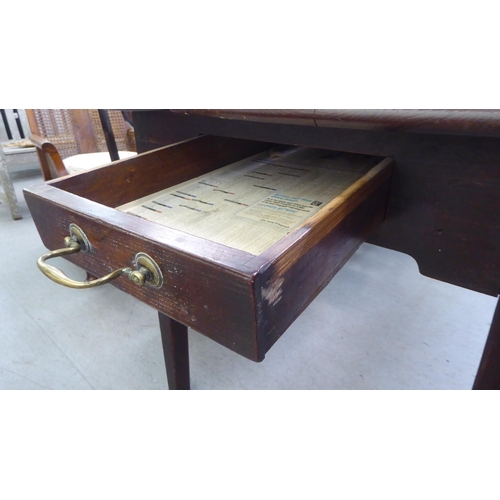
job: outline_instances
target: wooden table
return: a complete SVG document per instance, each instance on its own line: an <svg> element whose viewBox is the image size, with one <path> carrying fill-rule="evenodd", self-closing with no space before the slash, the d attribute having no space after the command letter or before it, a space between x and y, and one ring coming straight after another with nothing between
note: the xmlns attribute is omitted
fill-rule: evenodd
<svg viewBox="0 0 500 500"><path fill-rule="evenodd" d="M371 243L411 255L417 261L421 274L452 284L497 297L500 291L500 111L482 110L146 110L133 112L138 151L143 152L201 134L206 134L323 148L394 158L395 164L388 204L387 219L367 241ZM160 322L170 386L189 386L189 367L187 359L187 328L160 313ZM500 389L500 305L496 310L473 389Z"/></svg>

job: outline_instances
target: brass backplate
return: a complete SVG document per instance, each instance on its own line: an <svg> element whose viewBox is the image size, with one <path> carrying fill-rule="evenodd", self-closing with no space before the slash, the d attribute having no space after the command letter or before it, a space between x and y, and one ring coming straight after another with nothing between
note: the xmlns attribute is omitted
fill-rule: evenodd
<svg viewBox="0 0 500 500"><path fill-rule="evenodd" d="M81 252L90 252L92 247L91 244L83 230L80 227L73 223L71 223L69 227L69 233L72 238L77 240L81 247Z"/></svg>
<svg viewBox="0 0 500 500"><path fill-rule="evenodd" d="M160 269L157 263L148 255L140 251L135 257L135 264L137 269L140 269L141 265L147 268L151 274L152 278L147 280L145 283L147 285L159 288L163 285L163 277Z"/></svg>

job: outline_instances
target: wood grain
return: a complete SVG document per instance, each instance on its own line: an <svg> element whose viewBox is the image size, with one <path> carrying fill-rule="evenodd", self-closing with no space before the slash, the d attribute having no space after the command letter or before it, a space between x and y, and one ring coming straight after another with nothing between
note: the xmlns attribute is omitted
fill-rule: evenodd
<svg viewBox="0 0 500 500"><path fill-rule="evenodd" d="M375 229L382 223L385 217L393 161L387 159L366 176L358 181L355 186L336 199L337 203L326 210L331 210L330 217L320 216L302 229L306 231L287 252L279 253L259 272L255 285L258 318L259 338L259 346L266 352L331 280L368 236Z"/></svg>
<svg viewBox="0 0 500 500"><path fill-rule="evenodd" d="M379 226L367 241L402 252L415 258L422 274L496 297L500 291L500 143L500 110L302 110L299 117L294 110L216 110L185 110L178 112L154 110L134 113L140 146L145 149L204 133L256 140L394 157L395 165L385 223ZM500 389L499 309L498 305L474 387ZM266 296L271 299L279 295L276 288ZM280 333L272 332L273 341Z"/></svg>
<svg viewBox="0 0 500 500"><path fill-rule="evenodd" d="M386 222L370 237L369 242L408 254L415 259L422 274L449 283L494 296L500 292L500 161L500 141L493 137L460 136L451 134L412 133L407 130L372 130L306 126L211 118L204 116L155 111L151 116L145 111L139 121L148 124L149 119L154 120L154 127L148 128L145 136L139 128L136 133L146 144L150 139L159 144L174 128L182 129L185 135L207 133L223 136L321 148L394 158L395 166Z"/></svg>
<svg viewBox="0 0 500 500"><path fill-rule="evenodd" d="M269 143L205 136L188 141L147 152L100 167L84 173L53 181L51 185L106 206L115 207L188 180L262 151L271 147Z"/></svg>
<svg viewBox="0 0 500 500"><path fill-rule="evenodd" d="M196 110L171 110L185 115L194 115L210 117L229 120L233 120L252 121L283 124L306 125L316 125L315 118L315 110L275 110L241 109L220 110L200 109Z"/></svg>
<svg viewBox="0 0 500 500"><path fill-rule="evenodd" d="M207 110L195 110L171 110L185 115L202 116L230 120L251 121L263 123L271 123L291 125L302 125L348 129L356 129L386 131L406 131L424 133L436 133L500 137L500 110L442 109L350 109L334 110L328 109L306 110L261 110L255 109Z"/></svg>
<svg viewBox="0 0 500 500"><path fill-rule="evenodd" d="M209 241L112 209L116 202L122 203L186 180L186 175L193 176L268 148L269 144L243 140L226 139L206 136L148 153L79 175L57 180L45 185L25 190L25 197L42 240L49 249L61 248L71 222L84 229L92 246L91 252L71 255L67 258L94 276L101 276L115 269L133 265L134 256L139 252L147 253L160 265L164 278L163 288L139 287L124 277L112 281L113 285L157 309L161 314L190 327L251 360L260 361L274 341L289 325L325 284L325 280L339 269L371 230L382 221L385 211L392 161L373 158L373 163L377 165L351 187L280 241L258 256ZM297 301L286 300L274 311L273 289L282 277L293 294L297 294L296 285L302 286L304 292ZM324 255L331 254L334 259L323 259L319 270L314 247L320 247ZM369 210L359 209L365 199L372 199Z"/></svg>
<svg viewBox="0 0 500 500"><path fill-rule="evenodd" d="M188 346L188 331L186 326L159 312L159 320L167 377L170 390L190 390L190 385L189 353Z"/></svg>
<svg viewBox="0 0 500 500"><path fill-rule="evenodd" d="M55 146L49 141L36 134L31 134L29 138L36 148L37 153L39 158L43 177L45 181L55 178L68 175L68 173L61 157Z"/></svg>
<svg viewBox="0 0 500 500"><path fill-rule="evenodd" d="M174 237L169 229L106 207L101 207L97 204L49 186L25 190L25 197L37 229L45 246L50 249L63 248L63 238L68 235L69 223L75 223L85 231L92 245L92 252L72 254L67 259L84 269L93 276L100 277L120 267L133 266L134 256L141 251L151 256L160 266L164 280L163 288L158 289L147 286L139 287L124 276L113 281L112 285L133 296L173 319L196 330L249 359L258 360L252 281L252 273L234 269L229 265L235 253L224 254L218 246L183 233L175 232ZM152 226L157 232L144 230L145 226ZM132 227L128 222L136 219L138 224ZM248 258L248 253L234 251L238 255L242 254ZM189 239L191 244L186 251L186 243ZM175 245L168 243L170 237ZM46 279L41 273L39 279Z"/></svg>

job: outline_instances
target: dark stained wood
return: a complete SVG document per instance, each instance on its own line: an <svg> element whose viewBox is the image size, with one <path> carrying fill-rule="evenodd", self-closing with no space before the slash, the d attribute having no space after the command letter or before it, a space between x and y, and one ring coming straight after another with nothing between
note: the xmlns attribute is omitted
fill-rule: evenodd
<svg viewBox="0 0 500 500"><path fill-rule="evenodd" d="M205 171L248 156L272 145L267 143L211 137L207 136L147 153L109 166L25 190L25 197L42 240L48 249L61 248L71 222L85 230L92 246L91 252L71 255L67 258L94 276L102 276L115 269L131 265L137 252L145 252L159 264L164 277L163 288L139 287L123 276L112 282L114 286L130 294L178 322L190 327L251 360L261 361L270 346L269 331L282 333L305 306L309 297L288 303L290 307L275 326L266 317L274 304L268 301L267 310L261 303L269 297L268 286L260 277L263 273L274 283L284 274L290 282L304 280L307 266L311 268L311 276L316 277L316 261L307 257L316 245L322 246L324 252L333 252L337 258L324 263L334 267L322 269L329 275L333 275L373 227L382 221L390 182L391 160L371 159L373 168L358 181L274 246L257 256L159 225L112 208L117 201L117 190L120 204L185 180L182 166L193 176ZM371 210L360 213L358 209L365 199L373 197ZM321 275L316 288L324 286L325 276ZM105 180L103 185L96 172L101 172ZM307 292L314 296L318 290L312 289ZM381 185L383 197L376 194ZM357 231L346 231L353 224ZM258 288L260 284L267 288L263 292ZM314 284L306 278L307 287Z"/></svg>
<svg viewBox="0 0 500 500"><path fill-rule="evenodd" d="M343 266L373 230L383 222L385 216L391 171L392 161L389 159L381 164L380 174L369 179L363 178L350 188L351 193L347 194L345 200L334 199L331 208L333 217L310 220L303 238L289 252L281 253L272 247L261 256L270 258L273 251L277 256L258 274L255 289L258 316L259 344L265 353L270 348ZM287 246L287 237L274 246Z"/></svg>
<svg viewBox="0 0 500 500"><path fill-rule="evenodd" d="M192 126L184 120L180 123L170 122L168 119L164 121L165 111L159 110L152 110L147 112L141 112L135 111L132 113L134 125L134 130L140 130L140 134L135 136L137 151L140 153L153 150L163 146L172 144L189 139L193 138L201 134L194 131ZM168 111L168 115L173 115Z"/></svg>
<svg viewBox="0 0 500 500"><path fill-rule="evenodd" d="M271 146L267 143L227 138L204 136L185 142L156 150L154 154L144 154L117 161L112 164L103 166L93 170L55 181L51 185L106 206L115 207L193 178L267 149Z"/></svg>
<svg viewBox="0 0 500 500"><path fill-rule="evenodd" d="M107 110L102 109L98 109L98 112L106 143L110 157L111 161L115 161L119 159L118 150L113 132Z"/></svg>
<svg viewBox="0 0 500 500"><path fill-rule="evenodd" d="M424 133L439 133L465 135L474 135L500 137L500 110L447 109L371 109L367 110L359 109L349 109L333 110L329 109L307 110L267 110L249 109L213 110L206 109L202 110L171 110L180 114L202 116L230 120L253 121L261 123L272 123L294 125L303 125L352 129L396 131L406 131Z"/></svg>
<svg viewBox="0 0 500 500"><path fill-rule="evenodd" d="M196 138L206 155L182 145L142 160L145 170L140 173L138 163L119 163L91 176L75 176L38 190L28 191L25 195L45 244L50 248L59 248L70 221L89 228L96 237L92 259L78 254L69 258L95 275L101 275L139 251L147 251L175 275L168 277L169 291L154 294L120 278L115 285L158 309L162 313L201 332L225 346L257 362L312 299L319 292L373 229L368 241L414 256L422 274L497 297L500 285L500 110L181 110L171 111L133 111L138 151L146 151L204 134L214 134L221 138ZM216 156L221 166L226 162L224 147L214 148L217 140L232 142L234 154L251 143L242 139L260 142L259 148L272 143L306 146L395 158L395 165L386 206L389 176L371 184L369 197L353 197L339 210L345 217L332 216L311 221L258 258L175 231L158 230L157 225L118 212L110 208L161 189L158 182L171 185L211 169L208 157ZM499 313L497 308L474 388L499 388ZM188 292L198 282L202 295L193 299ZM210 283L219 278L220 282L212 289ZM221 311L231 311L227 320ZM208 302L209 312L200 310ZM112 184L114 193L106 194ZM385 223L375 228L385 216Z"/></svg>
<svg viewBox="0 0 500 500"><path fill-rule="evenodd" d="M39 157L44 180L49 180L57 177L69 175L68 174L61 157L55 146L49 141L35 134L31 134L29 138L36 148Z"/></svg>
<svg viewBox="0 0 500 500"><path fill-rule="evenodd" d="M395 109L391 110L316 110L315 120L318 127L344 127L350 129L356 129L391 131L401 131L423 133L452 134L474 136L483 136L500 137L500 110L474 110L404 109Z"/></svg>
<svg viewBox="0 0 500 500"><path fill-rule="evenodd" d="M482 357L474 383L473 389L478 390L500 390L500 299L496 308Z"/></svg>
<svg viewBox="0 0 500 500"><path fill-rule="evenodd" d="M169 138L168 131L178 129L191 136L203 133L322 148L395 158L395 166L386 222L377 229L368 241L375 244L411 255L416 261L422 274L433 278L494 296L498 296L500 284L500 141L495 137L451 135L459 131L457 121L449 134L435 134L410 132L404 129L405 120L401 117L401 126L394 130L372 130L294 125L246 120L224 119L165 111L135 112L136 119L144 128L135 130L141 144L158 144ZM376 112L371 121L376 124ZM479 134L480 127L473 129Z"/></svg>
<svg viewBox="0 0 500 500"><path fill-rule="evenodd" d="M210 262L214 265L229 269L235 273L246 275L253 268L255 259L262 265L263 260L246 252L221 245L175 229L171 229L155 223L83 198L54 187L48 183L41 186L33 186L25 189L24 193L35 204L37 210L50 199L50 205L54 205L54 210L61 210L61 231L67 231L69 222L65 221L63 215L64 210L68 209L68 215L78 217L83 214L91 223L98 222L113 228L118 228L127 233L133 233L139 235L145 240L149 240L167 246L176 252L194 255ZM44 217L39 220L45 223L44 231L50 229L51 225L50 218ZM54 223L54 230L58 230L58 225ZM45 233L40 235L44 241ZM53 239L56 245L59 240Z"/></svg>
<svg viewBox="0 0 500 500"><path fill-rule="evenodd" d="M112 282L114 286L172 318L202 333L248 359L257 360L258 356L251 271L244 272L244 263L254 257L249 254L215 244L178 231L170 230L159 225L97 204L49 186L25 190L25 198L43 242L48 249L63 248L63 238L68 235L69 223L75 223L85 231L92 245L91 253L77 253L67 258L94 276L100 277L115 269L133 265L134 256L139 252L144 252L152 257L159 265L162 271L164 283L161 289L136 285L124 275Z"/></svg>
<svg viewBox="0 0 500 500"><path fill-rule="evenodd" d="M394 157L395 163L386 220L367 241L406 253L414 257L422 274L496 297L500 291L500 196L500 110L298 110L174 110L134 112L138 125L138 142L142 150L204 133L266 141ZM498 345L500 322L497 308L474 388L498 388L500 375Z"/></svg>
<svg viewBox="0 0 500 500"><path fill-rule="evenodd" d="M173 110L171 111L187 115L194 115L210 117L222 119L233 120L254 121L272 123L300 125L316 125L315 118L315 110L270 110L248 109L240 109L218 110L203 109L199 110Z"/></svg>
<svg viewBox="0 0 500 500"><path fill-rule="evenodd" d="M159 321L163 348L167 377L170 390L190 390L190 385L189 353L188 346L188 330L186 326L178 322L159 312Z"/></svg>
<svg viewBox="0 0 500 500"><path fill-rule="evenodd" d="M367 198L371 198L379 186L383 184L385 191L385 196L383 200L378 200L375 204L385 211L386 207L388 190L392 173L393 162L391 158L382 159L373 157L372 162L372 167L369 172L332 200L319 211L311 216L299 227L268 249L263 252L259 257L273 263L278 273L283 273L296 261L301 258L312 248L316 246L323 238L327 236L356 208Z"/></svg>

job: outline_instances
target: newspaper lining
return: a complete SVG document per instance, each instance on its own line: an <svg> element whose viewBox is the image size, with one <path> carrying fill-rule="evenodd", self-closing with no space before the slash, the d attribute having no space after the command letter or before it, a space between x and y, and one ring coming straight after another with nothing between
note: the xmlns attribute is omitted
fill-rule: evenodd
<svg viewBox="0 0 500 500"><path fill-rule="evenodd" d="M378 162L372 157L307 148L293 148L286 151L268 151L224 167L217 170L121 206L117 209L184 232L234 248L258 255L281 239L361 177Z"/></svg>

